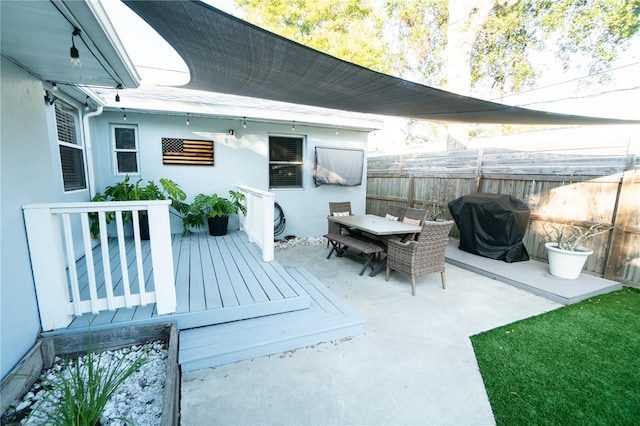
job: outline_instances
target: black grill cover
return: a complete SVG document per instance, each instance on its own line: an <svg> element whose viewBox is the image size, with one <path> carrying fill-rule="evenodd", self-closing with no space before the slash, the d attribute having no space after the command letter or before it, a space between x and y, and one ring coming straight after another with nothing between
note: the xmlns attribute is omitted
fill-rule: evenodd
<svg viewBox="0 0 640 426"><path fill-rule="evenodd" d="M515 197L508 195L485 193L477 193L463 196L448 203L448 208L460 231L460 249L478 255L507 262L524 261L529 260L528 252L522 241L529 220L530 212L525 203Z"/></svg>

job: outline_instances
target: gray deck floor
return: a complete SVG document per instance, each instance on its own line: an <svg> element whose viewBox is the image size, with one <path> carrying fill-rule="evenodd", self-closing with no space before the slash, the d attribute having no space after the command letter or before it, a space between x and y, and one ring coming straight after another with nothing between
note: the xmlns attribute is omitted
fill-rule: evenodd
<svg viewBox="0 0 640 426"><path fill-rule="evenodd" d="M312 306L308 309L266 316L207 327L185 330L180 333L180 347L179 362L183 372L192 371L284 352L323 342L343 339L364 333L364 319L304 268L288 268L287 270L312 298Z"/></svg>
<svg viewBox="0 0 640 426"><path fill-rule="evenodd" d="M582 273L577 280L560 279L551 275L548 270L548 264L534 260L509 263L476 255L460 250L458 240L450 240L446 253L446 262L503 282L563 304L572 304L596 295L622 289L622 285L617 282Z"/></svg>
<svg viewBox="0 0 640 426"><path fill-rule="evenodd" d="M276 262L264 262L257 246L249 241L244 232L231 232L224 237L212 237L205 233L194 233L183 236L174 235L172 243L176 288L177 308L176 313L158 316L154 304L84 315L75 318L67 328L43 334L49 335L90 329L94 330L119 326L177 321L178 330L310 308L312 297ZM143 242L142 252L144 257L145 289L153 289L148 242ZM117 256L113 256L111 265L115 280L120 267ZM94 251L96 268L101 264L100 250L98 246ZM134 265L130 265L131 283L137 282L137 275ZM80 279L86 269L81 260L78 264ZM132 240L127 242L128 252L133 245ZM120 286L115 290L116 294L123 292ZM80 287L88 292L86 283ZM137 286L132 284L132 293ZM98 293L103 293L104 289L99 289Z"/></svg>

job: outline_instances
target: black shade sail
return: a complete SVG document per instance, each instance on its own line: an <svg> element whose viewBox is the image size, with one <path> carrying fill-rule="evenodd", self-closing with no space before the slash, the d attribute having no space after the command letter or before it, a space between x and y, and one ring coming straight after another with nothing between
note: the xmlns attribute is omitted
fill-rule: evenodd
<svg viewBox="0 0 640 426"><path fill-rule="evenodd" d="M636 121L630 121L558 114L510 106L455 94L373 71L312 49L269 32L199 1L124 1L127 5L152 26L182 57L189 68L191 79L186 88L364 113L377 114L443 122L525 124L630 124Z"/></svg>

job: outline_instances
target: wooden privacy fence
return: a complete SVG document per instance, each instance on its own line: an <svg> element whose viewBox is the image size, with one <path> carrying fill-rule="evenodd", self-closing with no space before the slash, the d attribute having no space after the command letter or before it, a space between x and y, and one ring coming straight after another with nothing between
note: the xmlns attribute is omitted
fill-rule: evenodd
<svg viewBox="0 0 640 426"><path fill-rule="evenodd" d="M530 221L523 241L531 257L540 260L548 260L544 244L546 240L545 223L570 223L586 228L596 223L614 226L613 230L595 237L586 244L595 251L589 258L584 271L636 287L640 287L640 168L635 155L586 155L504 151L498 150L458 151L381 156L368 158L366 213L384 215L389 203L430 209L439 208L444 210L446 219L451 217L447 209L448 202L461 196L475 192L507 194L524 201L531 211ZM458 236L456 227L451 236Z"/></svg>

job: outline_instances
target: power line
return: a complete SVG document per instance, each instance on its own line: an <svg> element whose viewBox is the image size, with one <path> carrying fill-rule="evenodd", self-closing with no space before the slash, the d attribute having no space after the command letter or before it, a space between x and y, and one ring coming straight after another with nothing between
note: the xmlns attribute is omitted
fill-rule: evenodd
<svg viewBox="0 0 640 426"><path fill-rule="evenodd" d="M597 93L593 93L588 95L582 96L575 96L569 97L559 98L552 100L532 102L528 103L514 105L519 107L539 104L552 103L566 100L583 99L589 98L617 92L631 91L640 89L640 86L636 86L627 88L610 90Z"/></svg>
<svg viewBox="0 0 640 426"><path fill-rule="evenodd" d="M557 86L574 82L585 79L590 78L594 76L611 72L615 71L640 64L640 62L636 62L634 63L628 64L607 70L604 70L600 72L563 81L547 85L506 95L490 99L494 100L503 99L509 97L516 96L541 90Z"/></svg>

